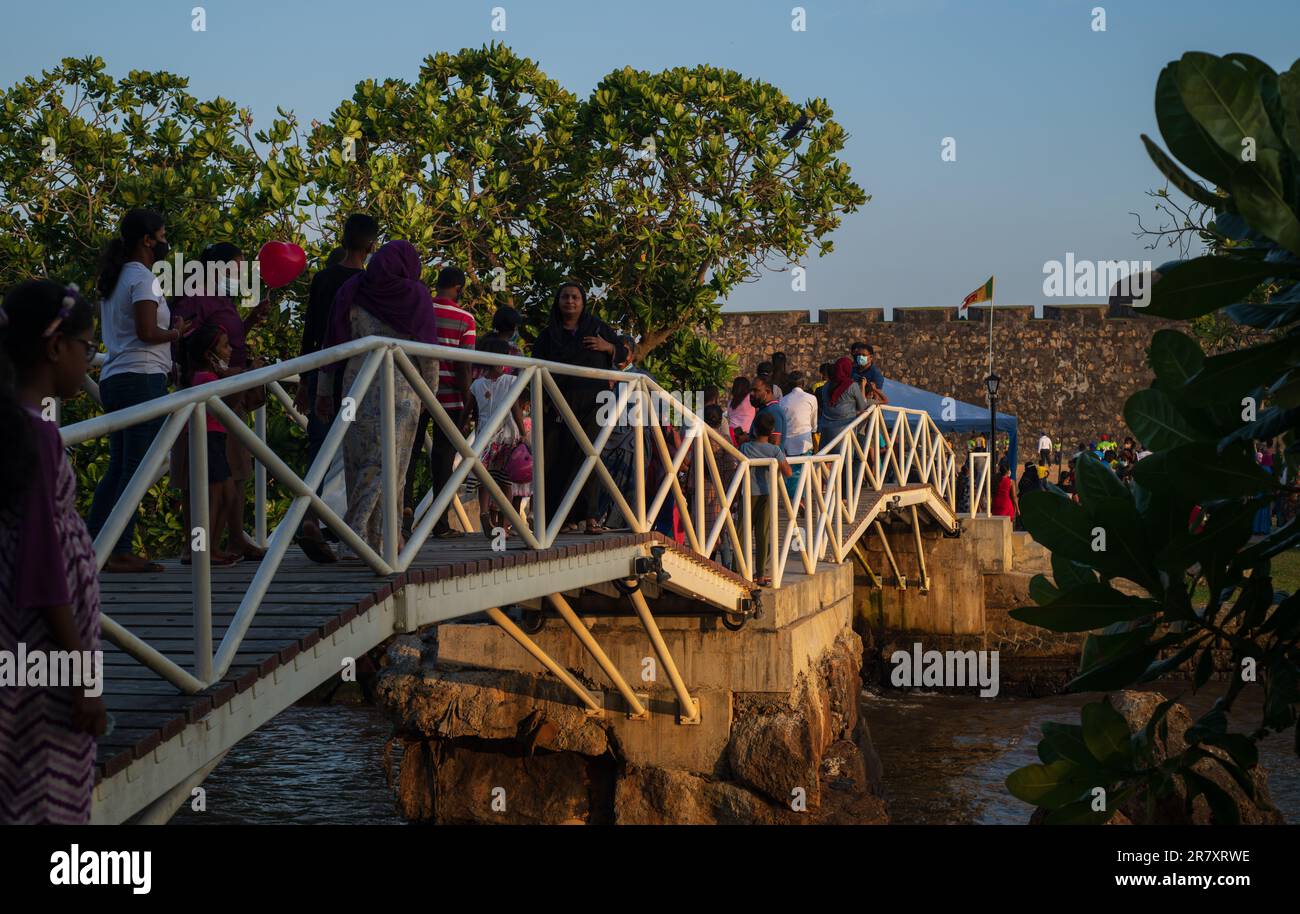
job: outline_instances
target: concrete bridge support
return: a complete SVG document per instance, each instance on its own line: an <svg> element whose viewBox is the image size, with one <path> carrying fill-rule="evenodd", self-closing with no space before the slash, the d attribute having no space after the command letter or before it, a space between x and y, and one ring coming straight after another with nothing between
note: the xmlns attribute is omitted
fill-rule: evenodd
<svg viewBox="0 0 1300 914"><path fill-rule="evenodd" d="M883 526L886 550L878 531L863 539L864 557L875 578L855 559L854 601L856 630L864 642L864 678L870 683L889 685L889 657L897 650L910 650L917 641L927 650L998 650L1002 695L1058 693L1076 671L1083 636L1052 633L1011 619L1009 610L1032 603L1027 589L1034 574L1051 576L1050 553L1021 532L1014 531L1008 517L961 518L961 536L948 538L937 531L922 531L922 541L930 587L924 593L918 585L921 570L913 530L901 524Z"/></svg>
<svg viewBox="0 0 1300 914"><path fill-rule="evenodd" d="M531 640L591 693L604 712L594 716L540 662L495 624L449 623L395 641L376 688L380 702L391 714L404 749L397 778L400 809L408 819L441 823L862 823L887 821L883 802L878 795L879 767L865 724L859 717L861 643L853 629L853 571L848 564L820 566L816 576L791 576L779 591L760 591L756 615L738 631L725 629L722 617L697 604L685 614L680 602L649 600L659 633L699 711L697 720L681 717L681 703L650 634L626 600L572 599L572 605L604 655L650 713L637 718L604 664L561 619L550 615Z"/></svg>

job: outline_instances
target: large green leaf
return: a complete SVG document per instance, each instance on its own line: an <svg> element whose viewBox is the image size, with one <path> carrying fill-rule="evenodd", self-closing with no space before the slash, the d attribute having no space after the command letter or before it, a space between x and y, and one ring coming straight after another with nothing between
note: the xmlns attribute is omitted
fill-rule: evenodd
<svg viewBox="0 0 1300 914"><path fill-rule="evenodd" d="M1283 136L1289 146L1293 156L1300 156L1300 60L1297 60L1290 68L1279 76L1278 81L1280 98L1279 105L1284 122Z"/></svg>
<svg viewBox="0 0 1300 914"><path fill-rule="evenodd" d="M1076 463L1077 486L1082 506L1093 524L1094 544L1098 548L1090 565L1110 575L1125 577L1155 590L1161 587L1155 577L1148 542L1144 536L1131 489L1121 481L1110 467L1088 453ZM1099 530L1104 533L1104 542L1095 536Z"/></svg>
<svg viewBox="0 0 1300 914"><path fill-rule="evenodd" d="M1098 554L1093 550L1093 523L1083 508L1064 495L1054 492L1040 490L1026 493L1020 502L1022 521L1034 540L1053 552L1095 568Z"/></svg>
<svg viewBox="0 0 1300 914"><path fill-rule="evenodd" d="M1070 692L1105 691L1127 687L1138 681L1159 652L1162 642L1150 640L1155 630L1154 624L1144 624L1131 630L1109 634L1089 634L1085 642L1080 663L1080 673L1067 685Z"/></svg>
<svg viewBox="0 0 1300 914"><path fill-rule="evenodd" d="M1236 163L1236 154L1230 155L1222 150L1191 115L1184 104L1179 90L1177 76L1181 62L1175 61L1166 65L1158 76L1155 95L1155 109L1160 132L1170 153L1185 165L1218 187L1227 189L1232 170Z"/></svg>
<svg viewBox="0 0 1300 914"><path fill-rule="evenodd" d="M1035 574L1031 579L1028 586L1028 593L1030 598L1040 605L1045 605L1056 600L1060 594L1060 589L1056 586L1044 574Z"/></svg>
<svg viewBox="0 0 1300 914"><path fill-rule="evenodd" d="M1300 222L1293 207L1286 197L1280 181L1274 181L1267 171L1247 164L1240 167L1232 174L1231 185L1234 199L1241 213L1253 227L1293 253L1300 255ZM1261 150L1256 166L1279 161L1278 153L1272 150Z"/></svg>
<svg viewBox="0 0 1300 914"><path fill-rule="evenodd" d="M1300 545L1300 515L1242 551L1237 557L1244 567L1267 560L1287 550Z"/></svg>
<svg viewBox="0 0 1300 914"><path fill-rule="evenodd" d="M1186 52L1180 60L1176 78L1181 98L1188 112L1218 145L1221 150L1240 164L1244 140L1252 140L1258 150L1281 148L1281 142L1273 130L1263 103L1257 82L1245 69L1215 56L1201 52ZM1280 188L1280 178L1275 174L1270 176Z"/></svg>
<svg viewBox="0 0 1300 914"><path fill-rule="evenodd" d="M1064 758L1047 765L1033 764L1014 771L1007 778L1006 785L1011 794L1028 803L1048 809L1055 809L1079 798L1081 794L1095 786L1105 786L1095 770L1074 764Z"/></svg>
<svg viewBox="0 0 1300 914"><path fill-rule="evenodd" d="M1082 726L1065 724L1054 722L1045 722L1040 726L1044 737L1039 746L1039 756L1047 765L1058 759L1063 759L1085 767L1096 767L1097 761L1090 753L1084 739Z"/></svg>
<svg viewBox="0 0 1300 914"><path fill-rule="evenodd" d="M1126 402L1124 408L1125 421L1136 437L1147 447L1156 451L1165 450L1197 440L1199 436L1189 422L1185 419L1172 400L1163 390L1153 388L1136 391Z"/></svg>
<svg viewBox="0 0 1300 914"><path fill-rule="evenodd" d="M1134 503L1131 492L1109 467L1090 453L1086 453L1076 462L1077 490L1086 507L1101 501L1107 509L1117 506L1131 508ZM1151 447L1150 441L1142 436L1144 443Z"/></svg>
<svg viewBox="0 0 1300 914"><path fill-rule="evenodd" d="M1091 755L1108 768L1126 768L1131 765L1131 735L1124 717L1106 700L1085 705L1081 713L1083 735L1084 741Z"/></svg>
<svg viewBox="0 0 1300 914"><path fill-rule="evenodd" d="M1209 403L1240 403L1241 399L1270 384L1288 367L1295 365L1300 356L1300 337L1285 337L1277 340L1225 353L1207 358L1202 370L1185 385L1183 395L1191 400L1199 399Z"/></svg>
<svg viewBox="0 0 1300 914"><path fill-rule="evenodd" d="M1078 586L1095 583L1097 579L1095 572L1087 566L1073 561L1060 554L1053 553L1051 557L1052 577L1056 587L1060 590L1069 590Z"/></svg>
<svg viewBox="0 0 1300 914"><path fill-rule="evenodd" d="M1151 287L1151 301L1146 311L1154 316L1187 320L1207 314L1225 306L1241 302L1261 283L1286 270L1262 261L1222 256L1208 255L1179 264L1168 271Z"/></svg>
<svg viewBox="0 0 1300 914"><path fill-rule="evenodd" d="M1300 319L1300 302L1273 300L1262 304L1244 303L1229 306L1225 312L1228 317L1239 324L1263 330L1270 330L1289 325Z"/></svg>
<svg viewBox="0 0 1300 914"><path fill-rule="evenodd" d="M1187 334L1171 329L1160 329L1152 337L1148 352L1148 362L1157 378L1166 389L1177 389L1204 367L1205 355L1198 342Z"/></svg>
<svg viewBox="0 0 1300 914"><path fill-rule="evenodd" d="M1010 610L1009 615L1018 621L1059 632L1074 632L1097 631L1118 622L1128 622L1155 614L1161 609L1161 604L1154 600L1127 595L1104 583L1094 582L1075 587L1060 594L1056 599L1045 605L1020 607Z"/></svg>

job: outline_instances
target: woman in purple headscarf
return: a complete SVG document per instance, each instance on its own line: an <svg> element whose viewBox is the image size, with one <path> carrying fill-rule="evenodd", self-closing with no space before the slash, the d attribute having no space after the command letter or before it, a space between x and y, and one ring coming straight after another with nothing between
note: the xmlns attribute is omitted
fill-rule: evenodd
<svg viewBox="0 0 1300 914"><path fill-rule="evenodd" d="M364 272L349 279L336 293L322 349L364 336L380 336L437 344L434 304L427 286L420 281L421 265L417 250L405 240L387 242L372 256ZM381 494L382 456L376 445L381 439L379 380L358 405L344 441L344 466L348 505L344 520L373 548L382 554L383 511ZM420 413L420 403L405 376L395 371L395 454L404 455L410 453ZM333 413L331 372L340 369L337 362L318 373L317 412L322 419L329 420ZM439 363L437 359L415 358L415 362L426 384L436 393ZM347 393L365 360L365 354L351 358L346 364L343 389ZM397 492L403 492L406 463L404 459L395 462Z"/></svg>

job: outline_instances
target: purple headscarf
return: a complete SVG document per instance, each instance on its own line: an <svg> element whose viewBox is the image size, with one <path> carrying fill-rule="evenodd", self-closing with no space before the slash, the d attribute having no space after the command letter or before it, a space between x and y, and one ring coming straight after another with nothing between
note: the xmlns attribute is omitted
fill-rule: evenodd
<svg viewBox="0 0 1300 914"><path fill-rule="evenodd" d="M358 305L391 327L399 336L416 341L433 344L438 344L434 305L429 289L419 278L422 270L416 248L406 240L395 240L386 243L372 256L364 272L350 278L340 288L334 300L322 349L353 339L349 314L353 306Z"/></svg>

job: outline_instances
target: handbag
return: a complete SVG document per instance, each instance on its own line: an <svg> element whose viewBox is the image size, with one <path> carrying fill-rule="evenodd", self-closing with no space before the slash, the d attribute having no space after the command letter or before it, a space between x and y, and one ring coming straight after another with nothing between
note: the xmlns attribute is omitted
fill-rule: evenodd
<svg viewBox="0 0 1300 914"><path fill-rule="evenodd" d="M511 481L518 484L531 483L533 476L533 456L527 442L519 442L511 452L506 464L506 474Z"/></svg>

